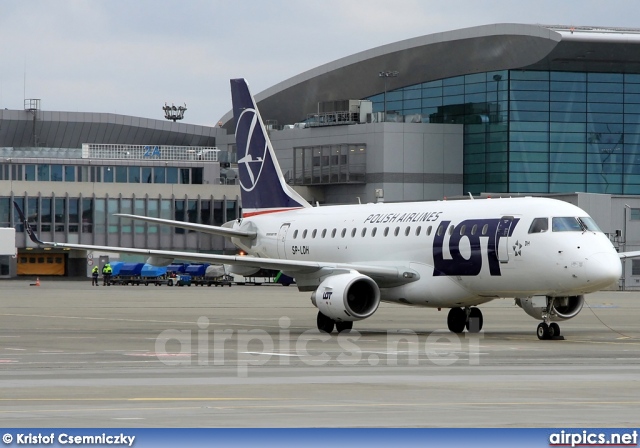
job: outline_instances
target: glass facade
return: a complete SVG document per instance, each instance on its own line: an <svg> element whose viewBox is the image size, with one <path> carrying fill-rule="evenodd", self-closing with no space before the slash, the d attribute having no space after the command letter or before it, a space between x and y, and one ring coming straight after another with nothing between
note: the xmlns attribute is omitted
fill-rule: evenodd
<svg viewBox="0 0 640 448"><path fill-rule="evenodd" d="M366 144L342 144L340 145L330 145L307 147L294 147L293 177L291 182L295 185L347 184L352 183L364 183L366 167Z"/></svg>
<svg viewBox="0 0 640 448"><path fill-rule="evenodd" d="M484 192L539 193L582 192L618 194L640 194L640 74L563 72L511 70L468 75L423 83L388 92L386 96L387 113L421 116L422 122L464 124L464 191L476 194ZM375 112L384 111L384 93L370 97Z"/></svg>
<svg viewBox="0 0 640 448"><path fill-rule="evenodd" d="M37 232L51 232L63 234L145 234L170 233L183 234L186 230L112 216L116 213L136 214L201 224L210 224L219 226L228 221L234 220L242 213L238 198L230 199L224 198L216 199L212 197L179 199L170 198L110 198L84 197L53 197L40 195L36 197L10 196L0 196L0 227L11 227L13 222L17 224L18 218L13 205L14 200L19 206L26 209L27 216ZM16 232L24 232L24 226L15 224ZM81 218L82 226L78 226Z"/></svg>
<svg viewBox="0 0 640 448"><path fill-rule="evenodd" d="M203 167L198 167L185 168L149 166L95 166L59 164L24 164L5 162L0 162L0 180L73 182L124 183L199 184L204 184ZM234 184L233 180L218 183Z"/></svg>

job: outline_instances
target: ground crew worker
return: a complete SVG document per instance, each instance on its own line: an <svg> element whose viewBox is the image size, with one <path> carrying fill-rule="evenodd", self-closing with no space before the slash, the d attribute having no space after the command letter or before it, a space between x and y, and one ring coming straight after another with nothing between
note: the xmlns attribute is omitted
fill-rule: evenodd
<svg viewBox="0 0 640 448"><path fill-rule="evenodd" d="M92 272L92 286L99 286L98 279L99 273L99 269L97 265L93 267Z"/></svg>
<svg viewBox="0 0 640 448"><path fill-rule="evenodd" d="M104 265L102 272L103 272L103 286L110 286L110 281L112 272L112 268L108 262Z"/></svg>

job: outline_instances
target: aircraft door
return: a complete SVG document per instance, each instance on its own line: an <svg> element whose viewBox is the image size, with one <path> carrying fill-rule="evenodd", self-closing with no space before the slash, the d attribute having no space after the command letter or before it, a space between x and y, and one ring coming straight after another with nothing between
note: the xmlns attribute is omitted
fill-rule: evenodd
<svg viewBox="0 0 640 448"><path fill-rule="evenodd" d="M497 227L496 234L496 252L498 259L500 263L509 263L508 238L514 219L514 216L503 216L500 221Z"/></svg>
<svg viewBox="0 0 640 448"><path fill-rule="evenodd" d="M286 259L286 246L285 248L286 235L290 226L290 223L286 223L281 226L278 234L277 247L278 254L279 258Z"/></svg>

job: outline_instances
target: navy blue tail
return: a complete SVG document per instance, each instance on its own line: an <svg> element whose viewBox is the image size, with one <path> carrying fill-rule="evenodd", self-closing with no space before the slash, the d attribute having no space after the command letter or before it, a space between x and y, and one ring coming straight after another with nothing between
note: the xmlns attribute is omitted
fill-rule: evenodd
<svg viewBox="0 0 640 448"><path fill-rule="evenodd" d="M256 104L244 79L231 79L231 88L234 117L236 121L236 138L239 178L241 190L243 213L245 217L253 215L305 207L310 205L286 184Z"/></svg>

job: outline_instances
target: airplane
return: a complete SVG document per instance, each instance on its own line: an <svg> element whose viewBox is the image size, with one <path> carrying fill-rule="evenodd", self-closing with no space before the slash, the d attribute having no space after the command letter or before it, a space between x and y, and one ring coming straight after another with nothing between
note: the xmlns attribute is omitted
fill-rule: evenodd
<svg viewBox="0 0 640 448"><path fill-rule="evenodd" d="M438 309L448 308L447 325L453 333L478 332L483 328L483 314L478 306L499 298L510 298L530 316L540 321L536 333L540 340L560 338L560 328L557 322L573 318L582 310L585 294L605 289L621 277L621 258L640 257L640 252L618 253L609 239L585 211L574 205L554 199L532 197L319 206L313 207L286 183L256 104L245 79L232 79L231 87L236 139L243 212L241 217L220 227L126 214L116 216L225 236L247 256L218 255L147 249L44 242L34 233L17 204L16 208L30 238L41 246L149 255L148 263L160 266L169 264L175 258L232 265L232 269L274 269L294 278L299 290L311 292L311 301L317 309L317 328L325 333L350 331L354 323L372 316L383 302Z"/></svg>

